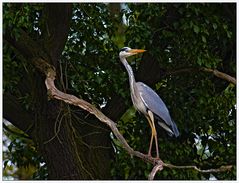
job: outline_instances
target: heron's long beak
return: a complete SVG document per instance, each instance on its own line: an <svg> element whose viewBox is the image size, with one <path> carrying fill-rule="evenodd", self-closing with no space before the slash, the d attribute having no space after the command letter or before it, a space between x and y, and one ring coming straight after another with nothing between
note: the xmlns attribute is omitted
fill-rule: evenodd
<svg viewBox="0 0 239 183"><path fill-rule="evenodd" d="M130 54L131 52L133 56L134 55L136 54L145 52L147 50L139 49L133 49L129 50Z"/></svg>

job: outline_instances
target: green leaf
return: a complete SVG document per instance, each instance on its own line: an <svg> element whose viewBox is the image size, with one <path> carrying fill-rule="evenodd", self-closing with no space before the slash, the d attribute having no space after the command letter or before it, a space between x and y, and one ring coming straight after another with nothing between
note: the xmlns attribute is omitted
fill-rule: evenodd
<svg viewBox="0 0 239 183"><path fill-rule="evenodd" d="M227 32L227 37L230 38L232 37L232 32L228 31Z"/></svg>
<svg viewBox="0 0 239 183"><path fill-rule="evenodd" d="M202 60L199 56L197 59L197 63L200 67L202 64Z"/></svg>
<svg viewBox="0 0 239 183"><path fill-rule="evenodd" d="M200 30L200 28L196 25L194 25L193 28L195 33L198 34Z"/></svg>
<svg viewBox="0 0 239 183"><path fill-rule="evenodd" d="M202 36L202 40L205 44L207 41L205 37L206 36Z"/></svg>
<svg viewBox="0 0 239 183"><path fill-rule="evenodd" d="M217 28L217 24L215 23L213 23L213 27L215 31Z"/></svg>

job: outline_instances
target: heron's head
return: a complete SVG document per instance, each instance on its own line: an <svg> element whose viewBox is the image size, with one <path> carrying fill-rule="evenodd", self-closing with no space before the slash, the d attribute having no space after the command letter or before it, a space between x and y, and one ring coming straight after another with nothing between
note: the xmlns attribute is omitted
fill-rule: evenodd
<svg viewBox="0 0 239 183"><path fill-rule="evenodd" d="M128 47L123 47L120 51L119 55L121 58L125 58L130 56L135 55L139 53L145 52L147 50L139 49L132 49Z"/></svg>

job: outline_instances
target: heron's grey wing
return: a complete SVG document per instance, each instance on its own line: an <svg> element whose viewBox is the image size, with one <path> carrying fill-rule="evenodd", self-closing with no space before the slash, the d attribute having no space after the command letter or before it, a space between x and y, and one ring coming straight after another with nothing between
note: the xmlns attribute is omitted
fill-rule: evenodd
<svg viewBox="0 0 239 183"><path fill-rule="evenodd" d="M166 124L166 125L170 127L176 137L180 134L179 133L176 125L171 118L168 110L165 104L155 91L145 84L141 82L137 82L136 85L139 92L141 98L146 106L146 107L163 120ZM162 122L160 125L164 125Z"/></svg>

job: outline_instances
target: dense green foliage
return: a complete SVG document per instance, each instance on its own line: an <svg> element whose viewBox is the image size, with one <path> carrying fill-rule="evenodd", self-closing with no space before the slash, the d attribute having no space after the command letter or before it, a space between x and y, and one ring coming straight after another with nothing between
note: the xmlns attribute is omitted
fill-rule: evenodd
<svg viewBox="0 0 239 183"><path fill-rule="evenodd" d="M124 99L128 109L118 120L118 128L133 149L147 153L150 139L150 128L144 117L136 112L132 107L128 84L128 77L118 58L119 48L123 45L135 48L144 48L148 51L144 54L151 57L159 64L160 68L156 68L162 77L152 86L165 102L180 131L180 137L176 139L168 137L162 129L158 128L159 153L162 160L176 165L196 165L202 169L218 168L223 165L234 165L231 171L222 173L204 174L191 170L165 169L156 175L156 179L199 180L213 178L230 180L236 178L236 87L228 82L211 74L197 69L203 67L219 70L234 77L236 72L235 40L236 36L235 27L235 4L173 4L146 3L138 4L127 4L126 9L116 13L110 9L110 5L104 4L74 4L72 19L67 41L59 62L60 74L61 78L58 84L62 90L80 97L103 109L113 97L115 93ZM22 93L21 86L21 81L27 79L31 85L35 85L32 77L36 71L26 60L5 41L3 47L3 82L4 92L10 92L20 99L21 103L28 112L34 110L34 104L38 100L33 98L30 92ZM44 28L44 4L3 4L3 32L12 27L12 34L16 37L20 35L19 27L24 28L33 39L40 38L45 34L40 31ZM4 156L5 167L9 161L19 167L33 164L36 168L35 178L45 179L47 174L45 165L41 168L42 158L35 149L33 143L13 134L6 133L11 142ZM127 154L115 138L111 135L113 145L116 151L112 160L112 179L147 179L153 166ZM147 61L145 57L138 56L131 59L131 64L136 73L142 61ZM23 156L18 156L23 153L27 158L22 161ZM126 25L122 23L122 17L125 17ZM74 109L76 113L81 111ZM149 74L145 72L145 77Z"/></svg>

